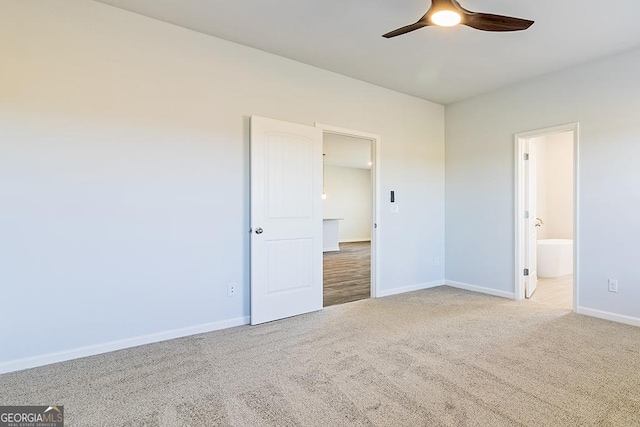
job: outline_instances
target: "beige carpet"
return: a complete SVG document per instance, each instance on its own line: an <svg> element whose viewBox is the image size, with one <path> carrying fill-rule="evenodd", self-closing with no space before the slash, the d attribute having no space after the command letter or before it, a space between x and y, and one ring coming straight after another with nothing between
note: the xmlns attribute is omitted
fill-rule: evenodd
<svg viewBox="0 0 640 427"><path fill-rule="evenodd" d="M640 329L582 316L527 301L516 302L444 287L402 295L330 307L317 313L255 327L243 327L150 345L12 374L0 375L0 404L65 404L66 426L442 426L640 426Z"/></svg>

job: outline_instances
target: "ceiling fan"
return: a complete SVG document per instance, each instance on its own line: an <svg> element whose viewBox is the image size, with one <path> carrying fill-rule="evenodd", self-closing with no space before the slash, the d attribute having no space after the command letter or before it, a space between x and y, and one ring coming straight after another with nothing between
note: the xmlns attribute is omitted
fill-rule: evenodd
<svg viewBox="0 0 640 427"><path fill-rule="evenodd" d="M405 34L427 26L433 26L452 27L459 24L468 26L479 30L499 32L519 31L528 29L534 22L529 20L505 16L483 13L472 12L462 7L457 0L432 0L432 5L422 18L415 23L395 30L383 35L386 38L390 38Z"/></svg>

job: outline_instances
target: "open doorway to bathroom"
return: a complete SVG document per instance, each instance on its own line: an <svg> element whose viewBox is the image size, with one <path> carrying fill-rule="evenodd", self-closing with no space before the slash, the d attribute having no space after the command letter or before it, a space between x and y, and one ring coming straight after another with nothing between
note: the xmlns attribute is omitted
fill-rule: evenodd
<svg viewBox="0 0 640 427"><path fill-rule="evenodd" d="M361 300L375 295L375 249L376 245L375 172L375 147L378 136L320 125L316 125L323 128L323 229L323 306L328 306Z"/></svg>
<svg viewBox="0 0 640 427"><path fill-rule="evenodd" d="M577 177L578 127L576 123L516 135L516 297L520 299L528 299L546 305L575 311L578 297L577 256L578 227L577 202Z"/></svg>

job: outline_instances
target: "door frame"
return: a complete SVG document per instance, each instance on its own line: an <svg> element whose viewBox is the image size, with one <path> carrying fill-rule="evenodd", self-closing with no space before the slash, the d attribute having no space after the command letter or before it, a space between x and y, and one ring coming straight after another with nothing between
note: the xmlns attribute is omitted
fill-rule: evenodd
<svg viewBox="0 0 640 427"><path fill-rule="evenodd" d="M379 257L380 249L378 231L380 227L379 216L380 211L378 189L380 188L380 147L381 139L380 135L351 129L344 128L316 122L314 127L322 129L323 135L328 133L337 135L355 137L370 140L372 144L372 164L371 168L372 196L372 213L371 236L371 269L370 273L371 291L370 289L371 298L376 298L379 294L379 285L378 281L379 273Z"/></svg>
<svg viewBox="0 0 640 427"><path fill-rule="evenodd" d="M579 305L579 197L579 122L567 124L518 133L514 135L515 149L515 187L514 219L515 225L515 258L514 262L515 268L515 300L521 300L525 299L525 281L523 272L525 263L525 250L524 246L526 242L524 213L526 188L525 163L524 157L526 140L553 134L572 131L574 139L573 146L574 175L573 196L574 219L573 252L574 269L573 274L573 311L576 312Z"/></svg>

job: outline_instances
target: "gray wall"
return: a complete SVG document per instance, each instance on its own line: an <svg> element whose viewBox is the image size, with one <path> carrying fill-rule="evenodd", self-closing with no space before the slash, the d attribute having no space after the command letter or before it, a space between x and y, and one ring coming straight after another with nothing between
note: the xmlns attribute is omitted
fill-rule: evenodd
<svg viewBox="0 0 640 427"><path fill-rule="evenodd" d="M249 116L259 115L313 126L319 122L381 135L381 191L396 190L404 205L400 215L392 215L384 197L380 222L381 264L380 288L385 290L445 279L443 268L424 261L444 254L444 107L272 55L90 1L70 0L62 2L0 2L0 197L0 277L3 305L0 311L0 343L0 363L96 345L111 349L137 342L137 337L174 332L229 325L249 315ZM240 283L240 296L227 298L227 282Z"/></svg>
<svg viewBox="0 0 640 427"><path fill-rule="evenodd" d="M573 239L574 225L574 132L564 132L532 139L535 145L537 166L537 209L535 216L544 222L537 230L537 239Z"/></svg>
<svg viewBox="0 0 640 427"><path fill-rule="evenodd" d="M372 216L372 193L371 170L359 168L334 166L327 165L324 169L324 190L328 196L323 202L323 218L343 218L339 223L339 242L350 241L362 241L371 240Z"/></svg>
<svg viewBox="0 0 640 427"><path fill-rule="evenodd" d="M637 267L640 236L640 166L640 123L638 119L640 110L640 49L448 106L446 113L446 278L450 280L514 293L514 134L571 122L580 122L580 188L579 192L580 238L580 307L640 318L640 271ZM607 278L619 279L619 294L607 292Z"/></svg>

